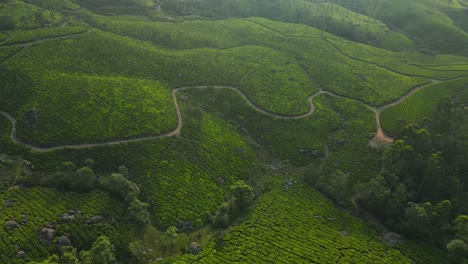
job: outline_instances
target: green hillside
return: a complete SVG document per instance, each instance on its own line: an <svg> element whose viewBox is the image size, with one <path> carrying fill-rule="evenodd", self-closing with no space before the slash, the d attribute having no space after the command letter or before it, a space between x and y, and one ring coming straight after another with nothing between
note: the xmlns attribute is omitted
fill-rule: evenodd
<svg viewBox="0 0 468 264"><path fill-rule="evenodd" d="M190 256L170 261L174 263L185 263L190 261L197 263L216 263L220 262L239 263L291 263L295 262L318 263L352 262L370 263L448 263L441 251L430 251L422 247L413 247L407 252L400 251L400 246L394 247L384 243L374 231L363 225L359 219L334 208L330 202L311 188L298 183L296 178L276 177L267 183L270 191L262 196L256 203L251 212L241 224L232 228L217 244L207 245L207 249L197 256ZM404 254L418 255L418 259L412 259Z"/></svg>
<svg viewBox="0 0 468 264"><path fill-rule="evenodd" d="M468 2L464 0L374 0L92 0L4 0L0 2L0 221L0 263L36 264L189 263L468 263L468 183L466 159L468 155L467 128L468 82Z"/></svg>

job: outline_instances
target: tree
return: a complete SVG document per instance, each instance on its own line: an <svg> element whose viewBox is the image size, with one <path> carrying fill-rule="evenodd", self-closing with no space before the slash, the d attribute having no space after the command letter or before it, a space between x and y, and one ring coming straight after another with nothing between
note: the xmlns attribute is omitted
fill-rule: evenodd
<svg viewBox="0 0 468 264"><path fill-rule="evenodd" d="M370 180L369 182L357 185L356 190L359 195L361 201L363 202L365 207L373 212L382 213L381 211L385 206L386 202L389 198L391 193L386 183L384 178L379 174L377 177Z"/></svg>
<svg viewBox="0 0 468 264"><path fill-rule="evenodd" d="M15 20L12 17L8 16L0 16L0 30L11 30L15 29L17 25L16 24Z"/></svg>
<svg viewBox="0 0 468 264"><path fill-rule="evenodd" d="M139 224L146 224L150 223L150 214L147 210L150 204L146 203L139 201L141 200L135 199L130 205L127 210L129 214L129 217L134 221Z"/></svg>
<svg viewBox="0 0 468 264"><path fill-rule="evenodd" d="M255 196L253 192L253 188L245 183L243 180L240 180L236 182L230 187L230 191L229 193L233 199L233 206L232 204L234 210L229 210L234 213L241 213L245 212L253 201L255 197Z"/></svg>
<svg viewBox="0 0 468 264"><path fill-rule="evenodd" d="M102 177L99 179L99 183L102 188L118 196L129 204L135 200L139 196L140 192L138 186L134 183L125 178L122 174L113 173L109 176Z"/></svg>
<svg viewBox="0 0 468 264"><path fill-rule="evenodd" d="M461 263L461 260L467 255L468 249L468 248L464 241L457 239L453 240L451 240L446 246L448 252L455 264L456 263Z"/></svg>
<svg viewBox="0 0 468 264"><path fill-rule="evenodd" d="M145 259L145 255L146 249L144 245L143 241L139 240L140 241L135 241L130 243L129 245L129 249L132 254L134 257L137 263L143 263Z"/></svg>
<svg viewBox="0 0 468 264"><path fill-rule="evenodd" d="M92 169L88 167L84 167L77 170L74 176L71 180L70 186L71 185L72 190L88 191L94 188L94 184L96 179L96 176Z"/></svg>
<svg viewBox="0 0 468 264"><path fill-rule="evenodd" d="M108 264L116 262L115 253L115 248L111 243L109 238L105 236L101 236L93 243L92 248L88 251L81 251L80 256L83 264Z"/></svg>
<svg viewBox="0 0 468 264"><path fill-rule="evenodd" d="M45 260L40 262L30 262L27 264L58 264L61 262L59 262L60 260L58 256L56 255L52 255L52 256Z"/></svg>
<svg viewBox="0 0 468 264"><path fill-rule="evenodd" d="M163 236L162 243L164 247L170 247L172 248L175 244L177 240L178 236L177 231L179 230L174 226L170 226L166 231Z"/></svg>
<svg viewBox="0 0 468 264"><path fill-rule="evenodd" d="M215 226L222 227L226 227L228 226L230 221L228 213L229 213L229 207L228 203L223 203L219 208L214 220L214 222Z"/></svg>
<svg viewBox="0 0 468 264"><path fill-rule="evenodd" d="M405 210L403 223L406 227L410 234L413 234L422 238L426 237L429 231L429 227L431 211L431 204L429 203L422 204L422 205L410 202Z"/></svg>
<svg viewBox="0 0 468 264"><path fill-rule="evenodd" d="M77 257L71 252L65 252L62 256L60 262L62 264L79 264L79 261Z"/></svg>
<svg viewBox="0 0 468 264"><path fill-rule="evenodd" d="M321 177L322 175L321 169L318 167L314 167L308 166L304 172L304 180L307 184L311 185L315 185Z"/></svg>
<svg viewBox="0 0 468 264"><path fill-rule="evenodd" d="M468 216L466 215L459 215L454 221L455 230L457 238L462 240L467 243L468 243Z"/></svg>
<svg viewBox="0 0 468 264"><path fill-rule="evenodd" d="M337 202L343 204L346 197L348 193L348 180L347 182L348 175L338 170L336 172L329 176L322 175L322 176L319 180L315 186L316 188Z"/></svg>

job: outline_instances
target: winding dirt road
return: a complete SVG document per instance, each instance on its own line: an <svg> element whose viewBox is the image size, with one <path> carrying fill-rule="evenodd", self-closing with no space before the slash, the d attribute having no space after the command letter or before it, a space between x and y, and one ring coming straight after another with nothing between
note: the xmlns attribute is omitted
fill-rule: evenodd
<svg viewBox="0 0 468 264"><path fill-rule="evenodd" d="M268 116L281 119L300 119L310 116L315 110L313 99L321 94L325 94L354 101L362 104L375 113L376 119L376 131L374 139L382 143L392 142L394 140L383 133L380 123L380 112L387 108L398 104L419 90L436 83L446 82L448 81L441 81L433 80L432 83L427 84L416 87L398 99L385 105L377 107L373 107L366 104L359 100L340 95L327 91L319 91L308 98L310 105L310 110L306 113L298 115L283 115L272 113L260 108L247 98L245 94L237 88L226 86L195 86L175 88L171 92L177 115L177 127L170 131L162 134L150 136L145 136L123 139L119 139L103 142L66 145L51 147L40 147L29 144L22 141L16 136L17 120L12 115L4 111L0 111L0 114L9 119L12 125L10 136L11 140L16 143L24 146L36 152L44 152L65 149L81 149L102 146L111 145L148 140L170 137L180 135L183 124L183 120L179 104L177 98L177 92L190 89L225 89L237 92L248 104L251 107L256 111Z"/></svg>
<svg viewBox="0 0 468 264"><path fill-rule="evenodd" d="M325 94L350 100L360 103L375 113L376 123L376 132L373 141L382 144L393 142L393 138L386 136L381 127L380 114L383 110L400 103L413 94L421 89L433 84L451 81L463 78L463 77L456 78L442 81L438 80L430 80L431 83L426 84L415 87L406 94L394 101L381 106L375 107L369 105L357 99L332 93L332 92L322 90L310 96L308 100L310 104L310 108L308 112L300 115L283 115L270 112L260 108L247 98L247 96L238 88L226 86L195 86L175 88L171 92L177 115L177 127L170 131L159 135L135 137L123 139L118 139L102 142L65 145L52 147L42 147L31 145L20 140L16 135L17 121L12 115L0 110L0 114L9 119L12 125L10 136L11 140L16 143L24 146L36 152L44 152L63 149L80 149L87 148L110 145L116 145L124 143L163 138L175 136L179 136L183 125L183 121L179 104L177 100L177 92L189 89L226 89L235 91L256 111L268 116L281 119L298 119L310 116L315 110L313 100L317 95ZM23 47L46 41L58 39L65 39L74 36L88 33L92 30L89 29L85 32L80 32L64 36L53 37L22 43L7 43L9 35L0 45L0 47L17 46ZM328 40L326 40L342 54L349 57L349 55L345 54Z"/></svg>

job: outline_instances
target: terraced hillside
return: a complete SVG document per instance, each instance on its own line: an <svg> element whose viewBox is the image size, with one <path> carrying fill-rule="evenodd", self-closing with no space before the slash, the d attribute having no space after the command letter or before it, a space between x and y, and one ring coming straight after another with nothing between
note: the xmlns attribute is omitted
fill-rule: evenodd
<svg viewBox="0 0 468 264"><path fill-rule="evenodd" d="M432 113L436 108L439 102L446 97L454 98L456 103L464 105L468 100L466 95L468 88L468 78L463 78L456 80L447 82L437 83L419 91L399 104L386 109L381 114L383 130L393 133L397 131L399 127L398 125L405 122L419 122L422 118L431 116Z"/></svg>
<svg viewBox="0 0 468 264"><path fill-rule="evenodd" d="M119 219L125 215L124 208L116 201L104 193L96 192L85 194L76 194L38 188L31 189L16 189L0 193L1 205L1 220L4 225L0 232L0 246L2 250L0 257L1 263L25 263L46 258L51 254L55 253L60 237L66 236L73 246L80 250L88 249L90 244L98 237L104 234L110 237L119 251L120 258L128 254L127 246L130 236L128 223ZM20 251L25 253L24 257L17 256Z"/></svg>
<svg viewBox="0 0 468 264"><path fill-rule="evenodd" d="M149 1L133 0L19 1L0 1L0 153L32 163L34 180L27 180L12 172L0 174L0 220L20 222L19 227L5 228L0 236L0 263L24 263L44 260L54 254L63 257L54 240L48 244L37 235L45 227L55 228L57 236L66 235L77 250L89 250L97 237L105 234L116 248L117 258L121 263L150 263L156 260L171 263L270 263L274 262L341 263L446 263L445 241L428 245L405 238L404 242L391 246L381 241L382 224L359 204L360 187L375 182L385 170L384 147L392 148L392 139L383 132L395 135L401 120L416 122L429 115L445 95L459 104L467 103L468 59L464 50L466 39L462 12L468 7L462 0L444 4L427 0L411 3L395 0L386 15L382 9L390 4L380 1L220 1L215 6L211 0ZM86 167L91 160L98 179L89 190L61 189L57 169L70 162ZM239 180L245 181L243 188L252 192L248 202L252 208L232 209L238 198L235 187ZM141 201L132 207L115 190L124 186L137 188ZM113 175L121 181L113 187L104 186L102 175ZM224 211L233 225L225 227L218 223ZM72 210L75 219L67 224L60 218ZM131 216L136 211L149 218L137 223ZM106 220L97 224L86 220L102 214ZM156 230L150 242L145 240L147 230ZM423 36L418 31L435 26L435 30ZM448 226L446 239L457 235ZM462 195L449 201L457 207ZM417 21L425 12L431 15Z"/></svg>
<svg viewBox="0 0 468 264"><path fill-rule="evenodd" d="M196 256L187 256L174 259L172 263L234 263L238 262L265 263L357 263L448 263L441 251L431 251L418 247L412 247L406 252L400 251L400 247L406 247L405 243L395 247L384 243L378 235L366 227L358 218L337 209L325 198L311 188L300 184L296 178L283 178L273 178L268 184L269 192L261 196L242 224L234 227L216 244L209 245L206 250ZM405 253L415 257L414 260Z"/></svg>

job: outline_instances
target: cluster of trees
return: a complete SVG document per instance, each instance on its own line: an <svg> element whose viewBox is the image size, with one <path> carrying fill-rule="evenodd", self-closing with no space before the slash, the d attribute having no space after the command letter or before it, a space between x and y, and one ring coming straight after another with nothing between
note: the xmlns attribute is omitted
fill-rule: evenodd
<svg viewBox="0 0 468 264"><path fill-rule="evenodd" d="M468 212L465 202L468 197L468 193L465 187L468 182L468 167L465 161L468 156L468 145L464 123L464 115L463 108L457 106L448 98L442 101L430 118L426 118L418 124L412 123L403 125L398 134L396 142L386 149L384 154L383 167L379 175L368 182L358 184L355 188L359 198L359 202L378 217L388 226L411 237L433 242L441 247L446 247L453 257L459 262L459 258L467 255L468 229Z"/></svg>
<svg viewBox="0 0 468 264"><path fill-rule="evenodd" d="M81 251L78 255L76 249L69 246L61 248L61 256L54 255L45 260L41 262L31 262L28 264L95 264L110 264L116 262L115 249L111 242L109 238L105 236L101 236L94 242L90 250L86 251Z"/></svg>
<svg viewBox="0 0 468 264"><path fill-rule="evenodd" d="M17 23L12 17L8 16L0 16L0 30L12 30L16 28L17 24Z"/></svg>
<svg viewBox="0 0 468 264"><path fill-rule="evenodd" d="M331 175L324 175L320 168L314 167L308 167L304 172L304 179L306 183L315 187L316 189L325 194L336 202L341 205L345 205L346 198L350 195L349 189L348 178L349 175L339 170Z"/></svg>
<svg viewBox="0 0 468 264"><path fill-rule="evenodd" d="M226 227L230 225L237 217L242 215L246 213L249 207L254 200L255 196L252 187L246 184L243 180L239 180L232 185L227 195L224 203L220 207L214 219L214 225L217 227Z"/></svg>
<svg viewBox="0 0 468 264"><path fill-rule="evenodd" d="M138 224L146 224L150 223L150 213L148 212L149 204L139 200L140 190L136 184L128 179L128 169L124 166L120 166L118 172L107 175L98 175L93 171L94 161L90 159L86 159L85 166L79 168L74 162L64 162L57 168L55 172L50 174L46 173L33 173L25 174L19 181L29 186L37 186L52 187L61 190L87 192L95 189L99 189L107 192L115 196L124 201L127 206L127 214L132 221Z"/></svg>

